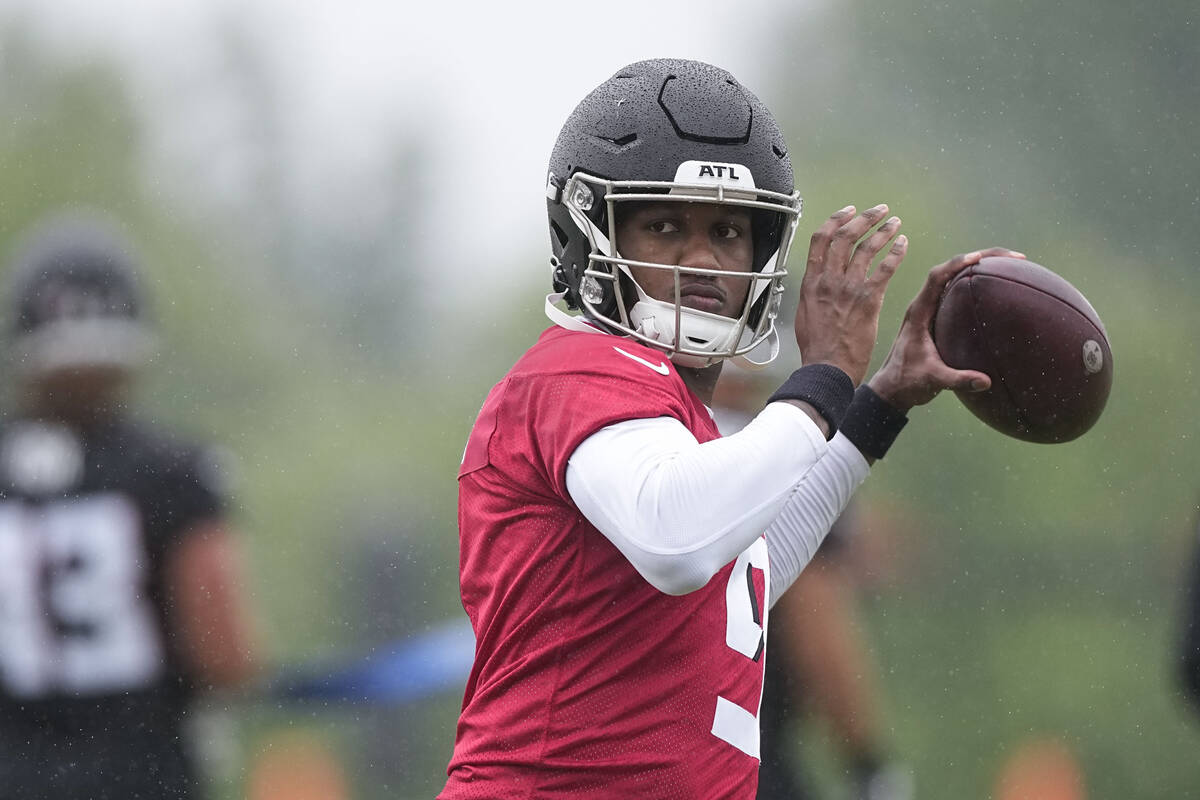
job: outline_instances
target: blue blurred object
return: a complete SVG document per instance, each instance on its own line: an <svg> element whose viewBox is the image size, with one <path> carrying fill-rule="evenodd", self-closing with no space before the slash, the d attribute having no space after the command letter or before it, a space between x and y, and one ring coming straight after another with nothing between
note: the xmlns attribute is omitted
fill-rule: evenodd
<svg viewBox="0 0 1200 800"><path fill-rule="evenodd" d="M446 691L462 689L473 663L475 642L469 622L465 618L454 620L396 642L390 649L379 650L348 663L344 661L321 666L306 666L282 675L268 685L267 694L275 700L381 704L405 704Z"/></svg>

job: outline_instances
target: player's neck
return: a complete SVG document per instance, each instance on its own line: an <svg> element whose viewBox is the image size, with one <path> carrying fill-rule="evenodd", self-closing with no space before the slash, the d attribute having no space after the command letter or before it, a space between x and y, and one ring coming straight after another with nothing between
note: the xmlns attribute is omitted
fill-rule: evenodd
<svg viewBox="0 0 1200 800"><path fill-rule="evenodd" d="M68 397L42 397L28 398L22 407L23 414L30 419L37 419L66 426L81 431L103 428L112 424L120 418L124 405L123 398L117 396L94 397L84 400Z"/></svg>
<svg viewBox="0 0 1200 800"><path fill-rule="evenodd" d="M676 366L676 370L687 387L708 407L712 408L715 389L724 362L718 362L710 366L702 368Z"/></svg>

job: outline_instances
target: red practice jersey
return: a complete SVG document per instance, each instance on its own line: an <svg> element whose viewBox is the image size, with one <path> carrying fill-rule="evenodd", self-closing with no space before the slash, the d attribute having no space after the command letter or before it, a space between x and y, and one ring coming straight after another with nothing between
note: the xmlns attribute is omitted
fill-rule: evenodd
<svg viewBox="0 0 1200 800"><path fill-rule="evenodd" d="M488 395L470 436L459 475L460 578L462 601L478 640L442 798L754 798L758 766L758 715L763 679L768 571L765 539L760 539L700 589L682 596L669 596L652 587L572 503L566 487L567 459L583 440L605 426L629 419L667 417L678 419L703 443L720 436L706 406L689 391L664 354L621 337L550 328Z"/></svg>

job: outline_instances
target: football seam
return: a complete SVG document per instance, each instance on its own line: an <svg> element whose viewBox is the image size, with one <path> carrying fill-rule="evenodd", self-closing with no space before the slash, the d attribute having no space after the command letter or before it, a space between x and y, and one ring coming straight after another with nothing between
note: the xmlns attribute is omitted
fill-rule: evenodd
<svg viewBox="0 0 1200 800"><path fill-rule="evenodd" d="M1017 423L1025 430L1032 430L1023 410L1017 402L1005 380L1001 377L992 356L993 350L991 346L990 337L981 322L978 307L978 299L972 278L980 277L979 273L973 271L967 278L967 285L971 298L971 307L975 318L976 326L984 343L985 349L989 354L989 366L993 367L992 372L996 373L998 377L993 378L993 383L999 383L1012 408L1016 411ZM1012 282L1027 285L1018 281Z"/></svg>
<svg viewBox="0 0 1200 800"><path fill-rule="evenodd" d="M1010 282L1030 289L1053 299L1073 310L1077 313L1102 337L1111 350L1111 345L1108 341L1106 332L1095 324L1090 315L1073 303L1062 297L1026 282L1009 277L985 273L973 272L971 277L985 277Z"/></svg>

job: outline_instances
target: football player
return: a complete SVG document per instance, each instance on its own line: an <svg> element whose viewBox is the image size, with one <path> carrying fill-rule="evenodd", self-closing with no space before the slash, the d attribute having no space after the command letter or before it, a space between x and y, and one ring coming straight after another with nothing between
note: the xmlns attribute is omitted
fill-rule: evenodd
<svg viewBox="0 0 1200 800"><path fill-rule="evenodd" d="M819 226L811 240L794 331L805 361L741 432L721 439L708 407L724 360L765 363L779 350L775 329L787 252L801 212L784 137L766 107L726 71L703 63L661 59L628 65L588 95L569 117L553 149L546 184L555 293L546 300L550 326L488 395L467 442L459 474L460 588L477 640L442 798L754 798L759 760L759 714L769 607L793 581L868 471L869 460L883 455L911 407L930 401L943 387L984 389L991 384L983 373L952 370L938 358L928 330L937 298L949 278L985 253L961 255L932 270L881 369L863 386L886 284L905 255L907 241L885 205L839 211ZM574 317L555 305L561 300L582 313Z"/></svg>
<svg viewBox="0 0 1200 800"><path fill-rule="evenodd" d="M34 234L10 267L7 325L7 371L15 407L0 425L0 794L6 798L195 798L197 777L184 736L184 719L189 699L197 689L237 686L247 680L253 668L251 635L240 592L240 566L214 461L207 450L188 445L135 419L129 405L130 380L151 351L152 334L131 251L112 225L95 217L56 218Z"/></svg>

